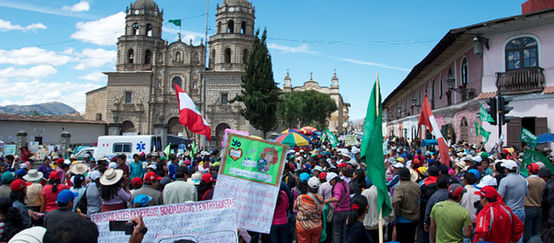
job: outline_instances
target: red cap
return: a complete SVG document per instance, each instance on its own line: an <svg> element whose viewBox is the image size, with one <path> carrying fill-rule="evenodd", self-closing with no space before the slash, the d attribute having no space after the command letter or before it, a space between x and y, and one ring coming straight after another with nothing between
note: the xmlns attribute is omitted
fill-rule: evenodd
<svg viewBox="0 0 554 243"><path fill-rule="evenodd" d="M319 179L321 180L325 180L327 175L327 173L326 172L322 172L321 174L320 172Z"/></svg>
<svg viewBox="0 0 554 243"><path fill-rule="evenodd" d="M63 163L64 163L64 159L60 158L56 159L55 162L56 164Z"/></svg>
<svg viewBox="0 0 554 243"><path fill-rule="evenodd" d="M532 163L528 165L528 169L531 173L535 174L539 174L538 173L540 169L540 166L539 165L535 163Z"/></svg>
<svg viewBox="0 0 554 243"><path fill-rule="evenodd" d="M346 167L346 163L341 163L336 166L340 168Z"/></svg>
<svg viewBox="0 0 554 243"><path fill-rule="evenodd" d="M26 182L23 180L21 179L17 179L12 182L11 183L10 187L12 191L18 191L24 189L26 186Z"/></svg>
<svg viewBox="0 0 554 243"><path fill-rule="evenodd" d="M474 194L482 196L486 198L495 199L499 196L499 195L495 188L491 186L485 186L479 191L474 192Z"/></svg>
<svg viewBox="0 0 554 243"><path fill-rule="evenodd" d="M137 187L143 184L143 182L142 178L138 177L134 177L136 178L133 178L131 184L133 185L131 186Z"/></svg>
<svg viewBox="0 0 554 243"><path fill-rule="evenodd" d="M201 181L205 183L208 183L214 181L212 176L211 173L207 173L203 175Z"/></svg>
<svg viewBox="0 0 554 243"><path fill-rule="evenodd" d="M50 173L49 178L50 179L54 180L59 179L57 180L61 179L59 173L55 171L54 171Z"/></svg>
<svg viewBox="0 0 554 243"><path fill-rule="evenodd" d="M144 178L144 182L149 182L158 181L162 179L162 177L159 177L156 173L152 172L148 172L145 176Z"/></svg>
<svg viewBox="0 0 554 243"><path fill-rule="evenodd" d="M292 171L296 170L295 169L295 168L294 164L290 163L292 164L289 164L289 169Z"/></svg>

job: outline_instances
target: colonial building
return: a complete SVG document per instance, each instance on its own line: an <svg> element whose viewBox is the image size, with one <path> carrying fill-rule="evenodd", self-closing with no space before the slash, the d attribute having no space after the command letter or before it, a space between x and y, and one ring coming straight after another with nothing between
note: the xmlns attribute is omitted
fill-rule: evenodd
<svg viewBox="0 0 554 243"><path fill-rule="evenodd" d="M452 142L463 141L471 143L480 143L484 138L475 136L475 121L492 133L487 145L489 149L498 139L498 127L478 120L477 115L480 106L484 104L486 99L500 95L514 99L509 105L515 108L507 115L515 117L506 125L500 127L506 138L506 144L521 147L519 136L523 127L537 135L548 132L554 125L554 119L549 119L549 114L554 114L554 60L550 54L554 47L554 4L539 0L530 0L522 5L523 14L450 30L421 62L416 65L402 82L383 102L385 134L403 137L409 140L417 138L429 138L430 134L422 127L418 127L417 123L423 97L427 95L435 117L444 137Z"/></svg>
<svg viewBox="0 0 554 243"><path fill-rule="evenodd" d="M348 115L350 104L344 102L342 96L339 91L339 86L338 84L339 80L335 72L331 80L331 87L324 87L320 86L317 82L313 80L312 74L310 74L310 80L304 82L303 86L292 87L291 83L291 79L288 72L284 79L283 92L304 91L311 90L319 92L324 94L328 94L335 102L338 109L329 116L328 123L328 127L331 132L341 133L348 129L349 125L349 119Z"/></svg>
<svg viewBox="0 0 554 243"><path fill-rule="evenodd" d="M137 0L126 9L125 33L118 40L116 71L104 73L108 76L107 86L87 93L86 118L108 121L110 134L120 134L130 132L141 134L157 134L165 132L172 134L182 133L190 135L178 121L179 112L174 86L178 85L189 94L200 110L206 108L206 119L212 127L212 142L220 144L224 129L229 128L258 133L240 114L241 104L231 104L227 102L240 92L241 78L255 37L254 30L255 10L251 3L246 0L224 0L222 4L217 6L216 21L217 25L216 34L209 38L209 68L205 67L206 49L203 44L195 45L190 41L179 40L170 43L162 38L163 12L153 0Z"/></svg>

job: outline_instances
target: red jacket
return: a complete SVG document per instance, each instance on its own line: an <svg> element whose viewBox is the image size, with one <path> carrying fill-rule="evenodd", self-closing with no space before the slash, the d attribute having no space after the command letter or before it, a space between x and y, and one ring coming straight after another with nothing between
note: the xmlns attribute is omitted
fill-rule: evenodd
<svg viewBox="0 0 554 243"><path fill-rule="evenodd" d="M524 226L521 220L512 212L510 208L498 202L494 202L486 205L477 216L476 221L475 236L474 243L476 242L483 241L499 243L505 243L516 242L522 237Z"/></svg>

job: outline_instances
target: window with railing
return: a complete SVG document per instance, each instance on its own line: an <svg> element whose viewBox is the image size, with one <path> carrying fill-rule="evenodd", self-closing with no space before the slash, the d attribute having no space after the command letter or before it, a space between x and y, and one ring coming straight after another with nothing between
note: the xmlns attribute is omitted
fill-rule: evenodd
<svg viewBox="0 0 554 243"><path fill-rule="evenodd" d="M507 43L505 48L506 58L506 71L535 67L538 67L538 47L537 42L534 38L530 37L521 37L512 40Z"/></svg>

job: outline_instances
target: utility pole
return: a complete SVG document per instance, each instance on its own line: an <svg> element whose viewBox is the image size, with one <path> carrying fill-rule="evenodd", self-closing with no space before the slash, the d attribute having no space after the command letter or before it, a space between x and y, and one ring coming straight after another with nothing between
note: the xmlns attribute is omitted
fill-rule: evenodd
<svg viewBox="0 0 554 243"><path fill-rule="evenodd" d="M202 107L203 118L207 120L207 114L206 110L207 104L206 106L207 101L206 92L206 64L208 61L207 47L208 43L208 38L209 16L209 0L206 0L206 21L205 26L204 51L204 55L205 59L203 65L203 86L203 109ZM203 138L203 150L206 150L207 144L206 145L207 140L205 136Z"/></svg>

